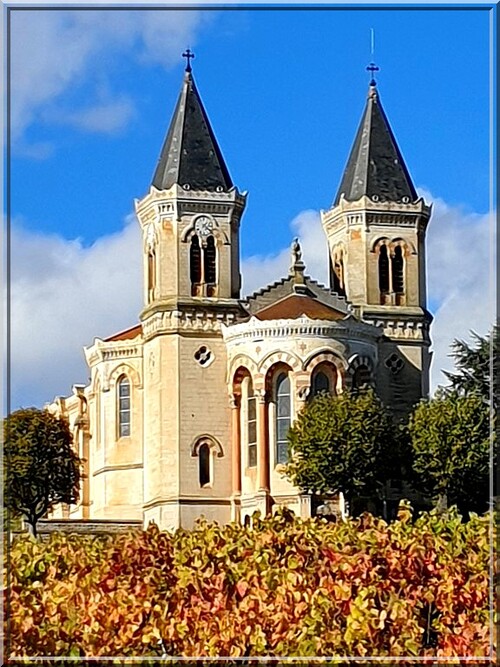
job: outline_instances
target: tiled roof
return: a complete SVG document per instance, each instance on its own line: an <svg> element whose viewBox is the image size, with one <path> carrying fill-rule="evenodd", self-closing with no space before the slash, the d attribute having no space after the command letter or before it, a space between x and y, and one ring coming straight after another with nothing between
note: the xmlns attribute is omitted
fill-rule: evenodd
<svg viewBox="0 0 500 667"><path fill-rule="evenodd" d="M103 340L106 342L116 341L123 340L127 340L135 338L140 335L141 335L142 331L142 327L140 324L113 335Z"/></svg>
<svg viewBox="0 0 500 667"><path fill-rule="evenodd" d="M284 319L294 319L304 315L312 319L332 320L345 319L345 313L339 311L306 295L299 295L293 294L286 297L257 312L256 317L261 320Z"/></svg>
<svg viewBox="0 0 500 667"><path fill-rule="evenodd" d="M294 282L294 278L291 274L288 278L284 278L269 285L255 292L244 301L243 305L249 314L260 318L260 314L267 311L270 307L294 295L302 299L309 297L309 301L317 302L316 312L319 312L320 304L331 311L336 311L345 317L350 311L349 306L345 298L333 292L308 276L304 276L304 284L298 285ZM291 304L296 302L290 302L289 308L293 308ZM270 319L266 314L265 319Z"/></svg>
<svg viewBox="0 0 500 667"><path fill-rule="evenodd" d="M227 191L232 188L231 178L197 90L191 71L186 71L179 97L151 184L160 190L170 188L174 183L196 190L220 190Z"/></svg>
<svg viewBox="0 0 500 667"><path fill-rule="evenodd" d="M355 201L366 195L378 201L415 202L418 196L380 101L376 85L370 85L367 103L347 164L334 204L339 204L342 193L347 201Z"/></svg>

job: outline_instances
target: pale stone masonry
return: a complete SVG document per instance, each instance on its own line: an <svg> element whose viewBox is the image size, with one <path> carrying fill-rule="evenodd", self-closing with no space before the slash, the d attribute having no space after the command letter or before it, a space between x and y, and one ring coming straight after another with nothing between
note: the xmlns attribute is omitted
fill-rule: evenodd
<svg viewBox="0 0 500 667"><path fill-rule="evenodd" d="M334 394L369 382L397 414L403 414L428 391L431 316L426 308L425 233L432 209L417 195L382 107L374 80L370 85L366 107L333 207L321 214L330 260L331 286L323 287L306 274L299 241L292 244L290 273L244 299L241 295L239 229L247 198L232 182L188 66L149 192L135 206L141 228L144 275L144 306L138 324L105 340L98 338L84 351L90 371L89 386L74 385L72 397L56 399L49 408L69 420L77 450L85 460L80 502L74 507L59 507L50 518L94 522L154 521L162 528L190 527L200 515L222 522L245 521L257 508L266 513L283 504L304 517L314 511L310 498L293 486L284 474L287 429L305 403L321 390Z"/></svg>

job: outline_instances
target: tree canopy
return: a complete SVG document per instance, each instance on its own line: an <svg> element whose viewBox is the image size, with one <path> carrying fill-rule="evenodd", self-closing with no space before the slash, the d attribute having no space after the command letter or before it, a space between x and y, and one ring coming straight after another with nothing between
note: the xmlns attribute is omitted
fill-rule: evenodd
<svg viewBox="0 0 500 667"><path fill-rule="evenodd" d="M305 491L318 494L326 494L342 492L349 500L358 495L377 495L385 482L393 476L398 465L398 431L390 415L371 388L356 394L345 392L338 396L321 394L303 409L289 432L290 461L287 467L287 474L293 483Z"/></svg>
<svg viewBox="0 0 500 667"><path fill-rule="evenodd" d="M470 332L474 342L470 343L456 339L451 346L456 368L455 372L443 371L450 382L450 387L444 387L445 391L455 392L462 396L473 393L482 397L485 402L491 403L490 396L497 393L492 385L492 360L496 365L498 361L498 332L497 327L493 327L491 331L485 336L480 336L474 332ZM494 373L493 377L498 384L498 374Z"/></svg>
<svg viewBox="0 0 500 667"><path fill-rule="evenodd" d="M30 408L19 410L9 415L4 421L4 457L5 503L15 514L24 515L36 536L36 523L58 503L74 503L78 500L81 461L73 449L72 443L73 439L67 422L45 410Z"/></svg>
<svg viewBox="0 0 500 667"><path fill-rule="evenodd" d="M435 500L447 504L456 504L462 512L473 511L482 512L486 510L489 496L490 430L489 408L477 393L461 395L456 391L447 393L442 391L430 400L422 401L416 408L410 418L408 426L411 442L415 485Z"/></svg>

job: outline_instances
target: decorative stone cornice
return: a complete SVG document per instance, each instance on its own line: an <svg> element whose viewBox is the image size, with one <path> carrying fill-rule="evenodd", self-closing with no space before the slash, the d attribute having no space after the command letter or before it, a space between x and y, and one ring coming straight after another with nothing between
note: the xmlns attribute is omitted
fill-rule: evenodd
<svg viewBox="0 0 500 667"><path fill-rule="evenodd" d="M93 366L98 363L105 361L120 360L131 358L142 358L143 354L142 341L105 341L96 337L93 345L84 348L85 357L89 366Z"/></svg>
<svg viewBox="0 0 500 667"><path fill-rule="evenodd" d="M145 318L143 322L143 332L146 340L156 335L164 333L183 332L204 332L216 334L220 334L222 326L231 324L236 320L236 316L235 312L227 311L213 311L190 309L184 309L180 310L169 310L154 312Z"/></svg>
<svg viewBox="0 0 500 667"><path fill-rule="evenodd" d="M255 317L251 317L248 321L230 326L222 326L222 334L225 342L231 345L246 341L255 341L277 338L289 339L299 337L309 337L331 339L338 339L353 338L374 341L383 335L381 330L366 322L361 322L351 316L336 321L324 320L314 320L305 316L293 319L266 320L262 321Z"/></svg>
<svg viewBox="0 0 500 667"><path fill-rule="evenodd" d="M422 197L413 203L409 203L382 201L374 201L365 195L359 201L349 202L342 198L338 205L327 211L321 211L321 219L326 232L340 225L348 227L361 225L367 229L371 226L386 226L425 227L431 215L432 205L426 205Z"/></svg>
<svg viewBox="0 0 500 667"><path fill-rule="evenodd" d="M401 320L393 319L389 320L375 319L368 319L367 317L366 321L371 323L375 326L383 328L384 335L392 339L406 340L429 341L429 328L428 323L422 321L410 320Z"/></svg>
<svg viewBox="0 0 500 667"><path fill-rule="evenodd" d="M140 200L134 200L136 212L143 222L152 219L160 220L163 215L178 217L183 213L200 211L204 212L226 214L230 213L233 209L241 214L245 206L247 194L246 192L241 193L234 187L227 192L188 190L175 184L168 190L158 190L152 185L149 192Z"/></svg>

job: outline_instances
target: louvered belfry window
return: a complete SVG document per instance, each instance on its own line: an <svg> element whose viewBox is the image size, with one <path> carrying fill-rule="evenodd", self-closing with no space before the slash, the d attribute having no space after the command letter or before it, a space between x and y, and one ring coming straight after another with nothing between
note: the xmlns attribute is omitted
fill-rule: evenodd
<svg viewBox="0 0 500 667"><path fill-rule="evenodd" d="M392 262L392 272L393 290L396 294L400 294L404 293L404 261L403 254L401 246L396 246L394 253L391 260Z"/></svg>
<svg viewBox="0 0 500 667"><path fill-rule="evenodd" d="M195 286L200 284L202 279L201 250L198 236L194 235L191 241L190 252L190 278L193 290Z"/></svg>
<svg viewBox="0 0 500 667"><path fill-rule="evenodd" d="M206 246L204 250L204 263L205 283L210 284L216 284L216 252L215 241L213 236L209 236L207 239Z"/></svg>
<svg viewBox="0 0 500 667"><path fill-rule="evenodd" d="M389 260L387 246L383 244L380 248L379 260L378 264L379 274L379 288L381 293L389 293Z"/></svg>

